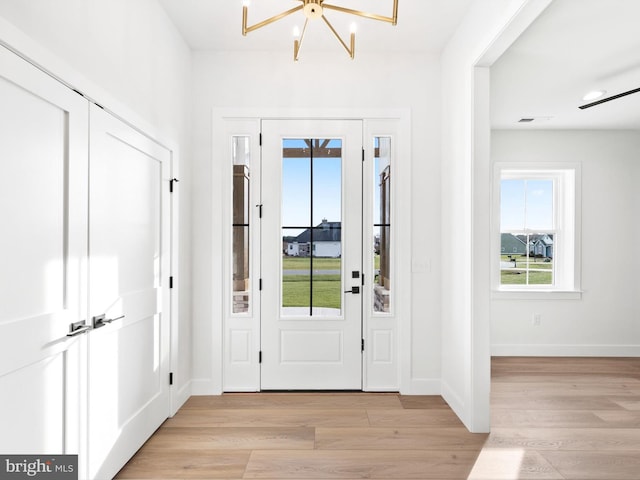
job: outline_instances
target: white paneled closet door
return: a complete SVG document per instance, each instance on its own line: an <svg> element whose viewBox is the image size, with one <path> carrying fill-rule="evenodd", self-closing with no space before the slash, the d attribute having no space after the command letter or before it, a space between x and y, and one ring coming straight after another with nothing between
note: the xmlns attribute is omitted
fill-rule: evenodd
<svg viewBox="0 0 640 480"><path fill-rule="evenodd" d="M87 190L88 160L88 101L4 48L0 46L0 163L3 184L0 190L0 217L3 224L0 239L0 451L4 454L79 454L82 466L84 444L81 425L86 400L83 395L85 382L86 332L77 322L86 321ZM77 329L74 336L67 336L73 323Z"/></svg>
<svg viewBox="0 0 640 480"><path fill-rule="evenodd" d="M170 321L169 292L170 228L169 183L171 152L96 106L92 106L90 140L89 283L89 311L95 328L89 333L89 478L112 478L117 472L169 415L169 367Z"/></svg>
<svg viewBox="0 0 640 480"><path fill-rule="evenodd" d="M95 105L4 47L0 47L0 162L4 187L0 188L0 217L2 221L0 248L0 454L43 455L78 454L79 478L111 479L169 415L170 276L171 216L169 185L172 152Z"/></svg>

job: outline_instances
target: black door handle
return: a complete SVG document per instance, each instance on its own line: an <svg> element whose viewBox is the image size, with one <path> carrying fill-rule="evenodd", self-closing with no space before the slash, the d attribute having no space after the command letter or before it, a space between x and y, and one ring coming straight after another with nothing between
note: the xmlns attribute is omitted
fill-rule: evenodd
<svg viewBox="0 0 640 480"><path fill-rule="evenodd" d="M358 286L354 286L349 290L348 290L343 293L359 294L360 292L360 287Z"/></svg>

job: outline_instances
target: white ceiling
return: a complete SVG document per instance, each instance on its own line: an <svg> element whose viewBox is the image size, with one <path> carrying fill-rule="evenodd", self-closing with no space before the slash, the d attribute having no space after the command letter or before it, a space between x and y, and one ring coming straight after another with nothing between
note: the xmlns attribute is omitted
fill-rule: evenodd
<svg viewBox="0 0 640 480"><path fill-rule="evenodd" d="M492 128L546 129L640 129L640 93L584 110L579 110L583 95L594 89L606 89L609 96L640 87L640 0L555 0L491 68L492 98ZM327 10L326 15L344 39L348 38L349 26L355 20L358 26L356 54L382 52L441 52L473 0L399 0L398 25L394 27L389 24ZM226 51L292 51L292 30L295 25L302 27L305 15L298 12L243 37L241 33L242 0L159 0L186 41L195 50ZM324 24L319 21L310 24L301 54L321 51L347 55ZM299 5L301 0L252 0L248 15L250 25ZM392 0L325 0L334 4L389 16L392 12ZM534 122L525 124L517 123L519 118L537 118Z"/></svg>
<svg viewBox="0 0 640 480"><path fill-rule="evenodd" d="M640 92L581 111L577 106L590 103L581 99L590 90L603 89L607 91L606 97L640 87L640 0L555 0L491 68L492 99L491 103L493 128L544 129L640 129ZM552 117L525 124L516 123L522 117Z"/></svg>
<svg viewBox="0 0 640 480"><path fill-rule="evenodd" d="M355 21L357 25L356 58L358 53L386 51L384 52L440 52L457 27L472 0L399 0L398 11L398 24L394 27L387 23L354 16L334 11L326 11L325 15L344 39L348 40L350 25ZM186 41L195 50L232 51L286 51L293 50L293 28L296 24L301 30L304 22L304 14L300 11L242 37L241 33L242 17L242 0L159 0ZM309 24L303 47L304 51L334 51L338 54L345 51L320 19ZM301 4L299 0L252 0L249 9L248 23L252 25ZM392 16L393 0L327 0L327 3L387 16Z"/></svg>

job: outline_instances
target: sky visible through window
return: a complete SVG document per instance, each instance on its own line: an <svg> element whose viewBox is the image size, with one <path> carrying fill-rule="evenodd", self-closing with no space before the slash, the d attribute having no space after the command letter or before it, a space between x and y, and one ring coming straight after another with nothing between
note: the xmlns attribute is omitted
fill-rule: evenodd
<svg viewBox="0 0 640 480"><path fill-rule="evenodd" d="M342 198L341 183L342 169L341 158L314 158L313 163L313 219L310 219L311 205L311 164L310 157L304 158L283 158L282 184L282 227L308 227L311 220L312 226L318 226L325 219L330 222L341 222L341 204ZM282 148L309 148L303 139L284 139ZM328 143L327 148L341 148L342 140L334 139ZM305 229L288 229L286 235L297 235Z"/></svg>
<svg viewBox="0 0 640 480"><path fill-rule="evenodd" d="M311 203L311 163L308 156L304 158L283 158L282 185L282 222L283 227L309 226ZM317 226L325 219L330 222L340 222L342 195L341 186L342 164L342 158L316 158L313 165L314 187L314 211L313 226ZM379 159L375 158L374 174L374 192L373 201L374 223L380 223L380 196ZM282 148L309 148L304 139L284 139ZM343 142L339 139L332 139L326 147L331 148L341 148ZM287 229L286 235L298 235L304 229ZM374 137L374 149L379 147L379 138ZM347 201L360 199L350 199L347 192Z"/></svg>
<svg viewBox="0 0 640 480"><path fill-rule="evenodd" d="M554 229L553 220L553 181L546 179L502 179L501 184L501 231L546 230Z"/></svg>

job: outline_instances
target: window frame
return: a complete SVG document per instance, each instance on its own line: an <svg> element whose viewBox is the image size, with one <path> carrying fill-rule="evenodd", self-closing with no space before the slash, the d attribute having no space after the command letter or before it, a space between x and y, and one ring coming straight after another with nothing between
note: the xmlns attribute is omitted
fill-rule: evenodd
<svg viewBox="0 0 640 480"><path fill-rule="evenodd" d="M393 135L373 135L370 139L372 143L372 148L374 153L372 157L373 175L370 179L372 185L371 212L371 239L375 244L375 230L379 229L379 238L380 262L378 270L378 277L376 281L375 254L371 258L372 281L371 288L371 302L368 307L371 311L371 316L392 316L394 311L394 300L395 294L393 286L395 284L394 271L395 254L393 249L394 241L393 225L395 220L394 199L394 191L392 171L395 167L395 161L393 156L395 151L394 139ZM380 145L380 139L387 139L386 152L388 163L381 171L376 170L376 159L382 159L380 152L385 148ZM375 287L381 287L382 295L378 298ZM381 309L377 309L376 300L381 300ZM378 195L379 205L373 197ZM380 150L376 156L376 144ZM382 300L386 294L386 300ZM373 184L377 184L377 189ZM377 218L379 223L375 223Z"/></svg>
<svg viewBox="0 0 640 480"><path fill-rule="evenodd" d="M580 250L581 214L580 209L581 201L581 180L580 163L505 163L501 162L494 165L493 186L493 206L491 268L492 298L522 298L526 299L539 298L560 298L575 299L581 297L580 276L581 254ZM553 197L554 273L553 284L540 285L536 284L505 285L501 284L501 270L500 265L501 249L501 184L503 179L543 180L552 180L554 187ZM546 229L535 229L528 233L547 233Z"/></svg>

